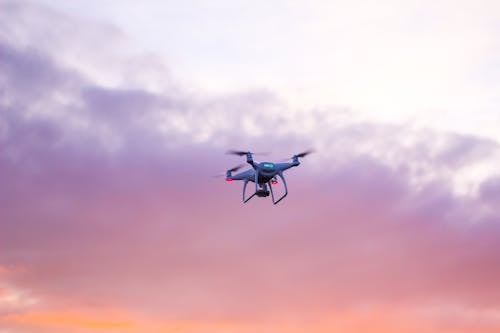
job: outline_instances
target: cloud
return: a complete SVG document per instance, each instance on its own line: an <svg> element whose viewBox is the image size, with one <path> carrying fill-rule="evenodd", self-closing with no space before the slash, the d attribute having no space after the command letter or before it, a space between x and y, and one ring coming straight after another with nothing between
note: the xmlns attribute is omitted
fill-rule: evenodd
<svg viewBox="0 0 500 333"><path fill-rule="evenodd" d="M483 202L490 204L494 208L499 201L500 197L500 178L498 177L494 177L485 182L481 184L480 192L480 196Z"/></svg>
<svg viewBox="0 0 500 333"><path fill-rule="evenodd" d="M95 80L77 68L59 62L57 52L26 41L24 46L10 40L0 45L5 70L1 77L0 142L5 151L0 156L1 188L0 278L6 286L2 300L26 293L19 305L32 297L40 301L26 309L21 305L16 313L0 315L0 321L25 332L39 324L49 329L84 330L91 323L130 323L137 332L186 322L185 331L203 331L221 321L227 331L274 331L281 323L291 332L306 329L308 319L318 323L317 332L341 325L348 331L365 330L375 317L382 318L372 331L410 331L416 327L438 332L476 329L472 319L460 326L440 318L440 314L470 313L467 318L484 318L485 332L500 327L493 314L498 311L499 239L496 178L484 173L477 181L478 193L456 194L451 174L482 159L488 164L498 151L497 144L480 138L351 120L349 111L333 109L287 114L286 104L266 89L221 96L206 96L176 89L161 91L122 86L112 87ZM277 207L261 200L241 205L239 184L222 184L209 177L239 160L222 154L229 144L241 147L275 148L288 154L314 144L320 151L288 174L291 194ZM105 310L119 307L126 313L106 320L88 308ZM6 9L46 16L27 4ZM302 318L294 329L292 317ZM17 268L15 275L2 273Z"/></svg>

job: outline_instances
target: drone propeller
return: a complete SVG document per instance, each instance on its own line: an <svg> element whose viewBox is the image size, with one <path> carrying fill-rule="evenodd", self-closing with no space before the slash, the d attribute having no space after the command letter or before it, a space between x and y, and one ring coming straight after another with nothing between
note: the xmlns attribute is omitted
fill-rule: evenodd
<svg viewBox="0 0 500 333"><path fill-rule="evenodd" d="M245 164L242 164L238 165L226 171L230 172L234 172L237 171L243 167L245 166ZM226 177L227 173L227 172L225 173L223 173L213 176L217 178L218 177Z"/></svg>
<svg viewBox="0 0 500 333"><path fill-rule="evenodd" d="M247 153L251 153L253 155L265 155L269 154L265 152L254 153L247 151L233 150L229 150L225 153L228 154L240 156L243 156L249 154Z"/></svg>
<svg viewBox="0 0 500 333"><path fill-rule="evenodd" d="M314 149L310 149L303 152L296 154L290 158L287 158L279 161L287 161L296 157L301 158L302 158L316 151L312 150Z"/></svg>
<svg viewBox="0 0 500 333"><path fill-rule="evenodd" d="M239 165L234 167L228 170L228 171L233 172L234 172L244 167L245 165L246 164L241 164Z"/></svg>
<svg viewBox="0 0 500 333"><path fill-rule="evenodd" d="M309 150L303 152L295 155L296 156L300 158L304 157L314 152L314 150L313 149L309 149Z"/></svg>

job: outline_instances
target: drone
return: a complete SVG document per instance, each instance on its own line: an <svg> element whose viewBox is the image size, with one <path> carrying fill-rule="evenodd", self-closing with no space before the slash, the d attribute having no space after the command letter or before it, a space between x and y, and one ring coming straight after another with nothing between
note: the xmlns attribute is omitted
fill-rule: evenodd
<svg viewBox="0 0 500 333"><path fill-rule="evenodd" d="M243 203L246 203L255 196L260 197L268 197L270 194L274 205L278 203L286 197L288 193L287 185L283 173L286 170L300 165L299 158L303 158L313 152L313 150L309 150L295 155L285 161L292 160L288 162L281 161L277 163L269 162L257 162L253 160L254 153L249 151L229 150L227 154L242 156L246 156L246 161L252 168L242 172L233 175L233 173L239 170L245 166L245 164L241 164L226 171L225 175L227 183L238 180L244 181L242 199ZM278 176L283 183L285 191L283 195L276 199L272 187L278 184ZM247 197L246 194L246 189L249 182L255 183L255 192Z"/></svg>

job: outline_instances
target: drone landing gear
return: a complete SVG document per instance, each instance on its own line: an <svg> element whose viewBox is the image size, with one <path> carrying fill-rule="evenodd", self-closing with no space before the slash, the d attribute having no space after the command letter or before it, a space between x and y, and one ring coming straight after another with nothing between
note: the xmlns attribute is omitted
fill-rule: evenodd
<svg viewBox="0 0 500 333"><path fill-rule="evenodd" d="M270 193L267 189L266 183L260 190L256 184L256 190L252 195L247 198L245 198L247 183L248 185L249 180L245 180L243 188L243 202L246 203L256 195L259 197L265 197L269 196L269 192Z"/></svg>
<svg viewBox="0 0 500 333"><path fill-rule="evenodd" d="M246 203L256 195L259 197L266 197L270 195L268 194L271 194L272 200L275 205L287 196L288 192L286 181L281 173L277 174L281 179L283 182L285 188L285 192L279 199L275 200L275 198L271 182L266 183L262 185L260 189L259 188L259 184L256 183L256 189L254 193L247 198L245 197L247 184L248 184L249 180L245 180L244 182L243 191L243 203ZM266 187L269 186L270 192Z"/></svg>
<svg viewBox="0 0 500 333"><path fill-rule="evenodd" d="M283 182L285 190L285 193L277 200L275 200L273 189L271 183L269 183L269 187L270 189L273 202L274 206L287 196L288 192L286 181L281 172L277 174L281 179Z"/></svg>

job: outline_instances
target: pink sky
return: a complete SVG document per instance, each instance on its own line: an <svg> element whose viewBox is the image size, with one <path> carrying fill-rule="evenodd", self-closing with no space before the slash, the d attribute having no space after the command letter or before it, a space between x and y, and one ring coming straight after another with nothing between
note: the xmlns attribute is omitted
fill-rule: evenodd
<svg viewBox="0 0 500 333"><path fill-rule="evenodd" d="M498 142L477 136L446 132L415 131L410 127L355 120L329 129L325 114L344 115L344 108L317 110L291 118L279 113L287 105L267 89L207 96L189 90L168 76L169 88L160 92L137 88L104 85L60 60L59 53L72 52L71 43L77 44L81 33L46 35L47 43L62 46L55 49L32 37L39 24L57 18L54 27L69 19L40 5L4 3L0 6L1 30L0 47L0 324L0 333L51 332L436 332L500 332L500 209L500 177L489 173L472 196L456 193L452 177L443 176L499 150ZM210 177L242 161L224 154L225 149L236 148L272 151L271 158L288 156L318 143L327 149L305 159L299 168L288 171L290 195L276 207L263 198L241 204L241 183L227 183ZM381 154L364 153L356 146L385 145L392 164ZM396 133L413 133L420 138L408 147L390 137ZM251 137L245 130L248 119L259 126L259 134ZM20 17L30 18L22 29L14 20Z"/></svg>

